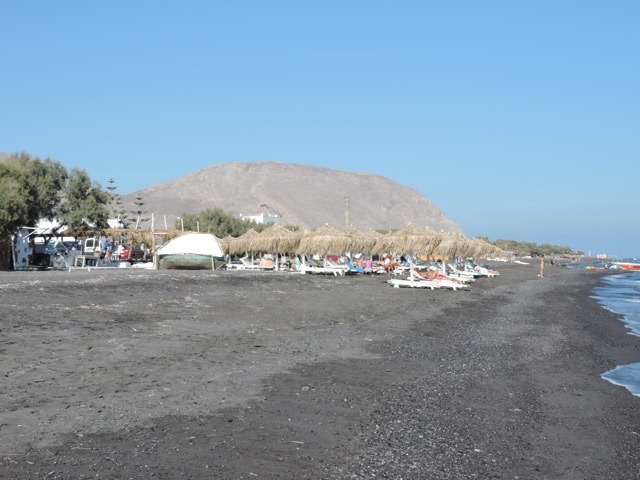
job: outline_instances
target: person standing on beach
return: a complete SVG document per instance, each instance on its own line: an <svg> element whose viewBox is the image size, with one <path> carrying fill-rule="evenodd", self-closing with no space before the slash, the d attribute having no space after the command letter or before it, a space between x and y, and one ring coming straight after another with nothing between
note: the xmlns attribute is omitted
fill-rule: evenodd
<svg viewBox="0 0 640 480"><path fill-rule="evenodd" d="M537 276L544 278L544 271L545 261L544 254L540 254L540 274Z"/></svg>

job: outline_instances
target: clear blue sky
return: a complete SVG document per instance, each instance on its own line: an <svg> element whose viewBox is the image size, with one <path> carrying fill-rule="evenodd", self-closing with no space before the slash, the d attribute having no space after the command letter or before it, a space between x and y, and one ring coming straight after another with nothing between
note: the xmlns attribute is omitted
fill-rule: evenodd
<svg viewBox="0 0 640 480"><path fill-rule="evenodd" d="M129 193L215 164L234 161L280 161L382 175L422 192L470 235L565 245L574 249L621 256L640 255L640 161L640 1L476 1L300 0L51 2L0 2L0 152L22 151L59 161L69 168L80 167L105 186L114 177L120 193Z"/></svg>

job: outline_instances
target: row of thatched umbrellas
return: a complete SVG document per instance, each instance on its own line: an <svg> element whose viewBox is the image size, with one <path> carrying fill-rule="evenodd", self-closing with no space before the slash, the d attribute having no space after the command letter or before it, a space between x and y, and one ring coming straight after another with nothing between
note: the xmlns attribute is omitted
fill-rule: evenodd
<svg viewBox="0 0 640 480"><path fill-rule="evenodd" d="M281 253L311 256L350 253L380 253L385 252L431 258L435 256L465 258L480 258L500 255L501 249L481 239L468 238L458 233L439 232L426 228L419 228L411 223L402 228L382 235L374 230L362 231L352 228L340 230L327 224L314 230L299 231L295 232L278 225L272 226L259 233L252 229L239 237L227 237L220 240L223 250L232 255L237 255L249 252Z"/></svg>

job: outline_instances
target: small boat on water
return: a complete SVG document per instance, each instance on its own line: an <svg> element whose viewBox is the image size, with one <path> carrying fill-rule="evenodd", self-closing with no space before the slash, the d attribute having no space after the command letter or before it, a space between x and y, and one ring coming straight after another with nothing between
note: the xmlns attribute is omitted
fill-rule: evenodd
<svg viewBox="0 0 640 480"><path fill-rule="evenodd" d="M615 265L622 269L630 271L640 271L640 262L611 262Z"/></svg>

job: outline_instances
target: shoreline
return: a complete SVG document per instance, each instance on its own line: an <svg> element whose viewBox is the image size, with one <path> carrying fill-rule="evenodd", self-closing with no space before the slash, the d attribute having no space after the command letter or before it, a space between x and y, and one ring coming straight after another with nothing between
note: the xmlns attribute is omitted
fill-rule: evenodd
<svg viewBox="0 0 640 480"><path fill-rule="evenodd" d="M56 472L51 478L86 478L109 473L117 478L176 478L425 478L638 478L640 443L633 429L640 412L640 399L599 376L617 365L640 361L640 339L629 334L621 319L590 296L603 273L550 266L544 279L536 278L537 267L495 263L501 276L477 280L469 292L390 288L377 277L321 277L271 273L207 272L74 272L0 273L1 304L7 315L2 324L2 355L8 392L1 394L0 466L13 478L32 478L37 473Z"/></svg>

